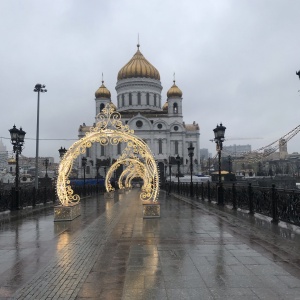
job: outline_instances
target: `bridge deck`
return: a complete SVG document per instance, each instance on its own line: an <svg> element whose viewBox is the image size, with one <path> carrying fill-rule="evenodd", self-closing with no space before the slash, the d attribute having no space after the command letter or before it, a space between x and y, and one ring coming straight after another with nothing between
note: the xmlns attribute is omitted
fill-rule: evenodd
<svg viewBox="0 0 300 300"><path fill-rule="evenodd" d="M36 215L1 225L0 235L0 299L144 299L300 299L300 268L299 237L297 232L286 230L284 236L267 228L256 229L259 222L255 224L203 205L195 206L162 193L160 197L161 207L161 219L142 219L142 209L137 189L126 194L116 195L115 199L104 200L103 196L82 200L82 215L71 222L53 223L53 209L49 209Z"/></svg>

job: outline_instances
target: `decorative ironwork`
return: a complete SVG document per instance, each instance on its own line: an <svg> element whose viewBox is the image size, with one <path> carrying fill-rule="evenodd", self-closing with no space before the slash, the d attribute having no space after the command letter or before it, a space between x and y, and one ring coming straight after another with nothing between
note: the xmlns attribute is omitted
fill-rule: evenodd
<svg viewBox="0 0 300 300"><path fill-rule="evenodd" d="M122 154L115 163L116 165L125 160L134 159L141 162L144 167L144 179L145 181L140 196L141 200L156 202L159 192L159 176L156 163L150 149L146 143L135 135L133 130L127 125L122 125L121 116L118 112L117 113L111 104L107 104L105 108L96 117L97 122L84 137L74 143L64 155L61 161L58 169L59 173L57 179L56 189L58 197L62 205L67 206L80 202L80 196L74 193L70 185L69 175L73 165L74 160L80 155L86 153L86 148L90 148L93 143L99 143L104 146L109 144L113 145L117 145L120 143L126 143L127 145ZM106 187L108 192L114 190L106 180ZM138 172L134 172L134 174L139 174Z"/></svg>
<svg viewBox="0 0 300 300"><path fill-rule="evenodd" d="M274 184L272 187L254 187L250 184L244 185L233 183L232 185L228 184L224 185L224 196L225 204L230 206L231 205L233 209L241 209L247 211L251 214L258 213L270 217L273 223L277 224L280 220L281 221L300 226L300 191L297 189L290 190L280 189L276 189ZM211 201L211 199L217 200L217 185L209 182L205 183L207 184L201 183L200 185L196 184L195 189L196 199L200 199L203 201ZM180 183L180 195L189 196L188 190L189 184L187 183ZM175 194L177 191L177 184L171 182L170 186L166 188Z"/></svg>

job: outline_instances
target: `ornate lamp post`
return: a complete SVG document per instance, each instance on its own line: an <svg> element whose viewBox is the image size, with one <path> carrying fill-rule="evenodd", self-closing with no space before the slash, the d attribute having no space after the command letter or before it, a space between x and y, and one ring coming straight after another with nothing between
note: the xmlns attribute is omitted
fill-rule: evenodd
<svg viewBox="0 0 300 300"><path fill-rule="evenodd" d="M194 148L192 142L191 142L189 147L188 148L188 154L190 158L190 172L191 176L190 189L190 196L192 197L194 196L193 189L193 177L192 179L193 171L193 164Z"/></svg>
<svg viewBox="0 0 300 300"><path fill-rule="evenodd" d="M179 184L180 182L179 178L180 170L180 165L181 159L179 155L176 156L177 167L178 171L177 169L178 173L177 171L178 181L177 189L178 195L180 190Z"/></svg>
<svg viewBox="0 0 300 300"><path fill-rule="evenodd" d="M218 190L218 204L220 205L224 205L223 190L221 174L221 153L225 136L224 138L226 127L223 126L222 123L220 125L216 125L218 126L213 130L214 132L215 137L214 140L216 144L216 149L218 153L218 161L219 171Z"/></svg>
<svg viewBox="0 0 300 300"><path fill-rule="evenodd" d="M166 183L167 180L167 164L164 164L164 177Z"/></svg>
<svg viewBox="0 0 300 300"><path fill-rule="evenodd" d="M47 157L44 161L43 165L45 166L46 172L45 177L48 178L48 172L47 174L48 166L52 164L48 162L50 161L49 160Z"/></svg>
<svg viewBox="0 0 300 300"><path fill-rule="evenodd" d="M169 167L169 178L170 176L169 185L169 195L171 191L171 172L172 166L171 162L171 158L169 155L169 165L168 163Z"/></svg>
<svg viewBox="0 0 300 300"><path fill-rule="evenodd" d="M59 151L60 158L62 159L64 155L67 151L65 147L63 148L62 149L62 145L61 148L57 151Z"/></svg>
<svg viewBox="0 0 300 300"><path fill-rule="evenodd" d="M37 104L37 122L36 141L36 152L35 171L35 185L36 191L38 188L38 166L39 148L39 110L40 96L40 92L47 92L47 89L45 89L45 85L39 84L39 83L35 85L34 92L36 92L38 93Z"/></svg>
<svg viewBox="0 0 300 300"><path fill-rule="evenodd" d="M15 125L14 125L12 129L9 130L11 137L11 142L13 146L13 152L16 153L16 166L15 187L15 198L13 203L12 204L12 210L18 210L19 208L19 154L21 154L25 136L26 132L21 129L23 128L17 129Z"/></svg>
<svg viewBox="0 0 300 300"><path fill-rule="evenodd" d="M172 166L171 162L171 158L169 155L169 170L170 184L171 182L171 172Z"/></svg>
<svg viewBox="0 0 300 300"><path fill-rule="evenodd" d="M84 173L84 197L86 194L86 188L85 184L86 170L87 159L86 157L82 157L82 165Z"/></svg>
<svg viewBox="0 0 300 300"><path fill-rule="evenodd" d="M99 169L101 165L100 159L97 159L96 162L96 172L97 186L97 193L98 195L98 191L99 179Z"/></svg>

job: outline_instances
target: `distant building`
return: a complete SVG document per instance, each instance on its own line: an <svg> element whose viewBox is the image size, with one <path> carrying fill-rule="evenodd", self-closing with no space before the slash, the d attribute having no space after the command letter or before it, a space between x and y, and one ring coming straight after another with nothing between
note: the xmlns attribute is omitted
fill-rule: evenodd
<svg viewBox="0 0 300 300"><path fill-rule="evenodd" d="M158 165L161 179L164 177L168 166L169 157L175 161L175 157L179 155L181 159L181 173L189 173L190 161L188 153L188 148L191 143L194 147L194 172L198 174L199 168L199 142L200 130L199 126L195 121L190 124L185 123L183 119L183 103L182 92L176 84L174 80L172 85L166 93L166 98L161 94L162 88L159 71L149 62L145 58L140 51L138 46L136 52L128 63L120 69L117 78L117 83L115 88L117 92L117 96L115 109L121 116L123 124L127 124L132 129L134 129L135 135L146 142L155 157ZM118 158L126 147L126 143L120 143L115 146L110 144L103 146L98 143L94 143L91 148L87 148L85 154L78 158L80 171L78 176L83 177L83 170L80 157L84 156L88 159L85 169L85 174L87 178L96 177L96 165L97 159L102 161L113 160ZM102 84L95 93L95 117L99 114L108 103L112 104L110 91L105 86L102 80ZM84 123L79 126L78 138L82 138L92 128ZM105 174L104 168L99 168L100 176ZM175 174L177 168L172 168L172 172Z"/></svg>
<svg viewBox="0 0 300 300"><path fill-rule="evenodd" d="M204 148L202 149L200 149L200 159L202 160L206 160L210 157L210 153L209 153L208 149Z"/></svg>
<svg viewBox="0 0 300 300"><path fill-rule="evenodd" d="M1 139L0 142L0 169L3 169L7 167L8 153L8 152L5 145L3 143Z"/></svg>
<svg viewBox="0 0 300 300"><path fill-rule="evenodd" d="M222 155L225 156L233 156L235 157L242 156L251 151L251 145L247 144L248 145L239 145L233 144L235 145L223 146L223 150Z"/></svg>

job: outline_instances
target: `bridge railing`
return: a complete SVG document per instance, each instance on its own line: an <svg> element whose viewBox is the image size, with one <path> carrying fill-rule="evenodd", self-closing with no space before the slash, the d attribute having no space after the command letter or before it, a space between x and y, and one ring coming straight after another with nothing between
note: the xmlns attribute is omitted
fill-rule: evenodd
<svg viewBox="0 0 300 300"><path fill-rule="evenodd" d="M35 207L42 204L46 205L48 203L59 204L56 193L55 187L51 186L46 187L41 187L37 190L33 187L20 188L17 192L14 187L7 189L0 189L0 212L11 210L11 211L19 209L21 210L27 207ZM84 186L77 186L73 187L73 191L81 197L89 196L93 195L97 193L102 193L105 191L105 187L93 185L88 185Z"/></svg>
<svg viewBox="0 0 300 300"><path fill-rule="evenodd" d="M253 215L257 213L270 217L272 219L272 223L277 223L281 221L300 226L300 190L296 189L279 189L272 185L272 187L262 187L252 186L251 183L247 184L239 184L235 183L229 184L224 183L223 186L224 204L230 206L235 210L240 209L247 211ZM193 183L193 194L191 197L191 183L180 183L172 182L170 183L166 183L164 187L167 193L175 193L187 197L191 198L195 201L217 201L217 190L218 184L209 182L205 183Z"/></svg>

